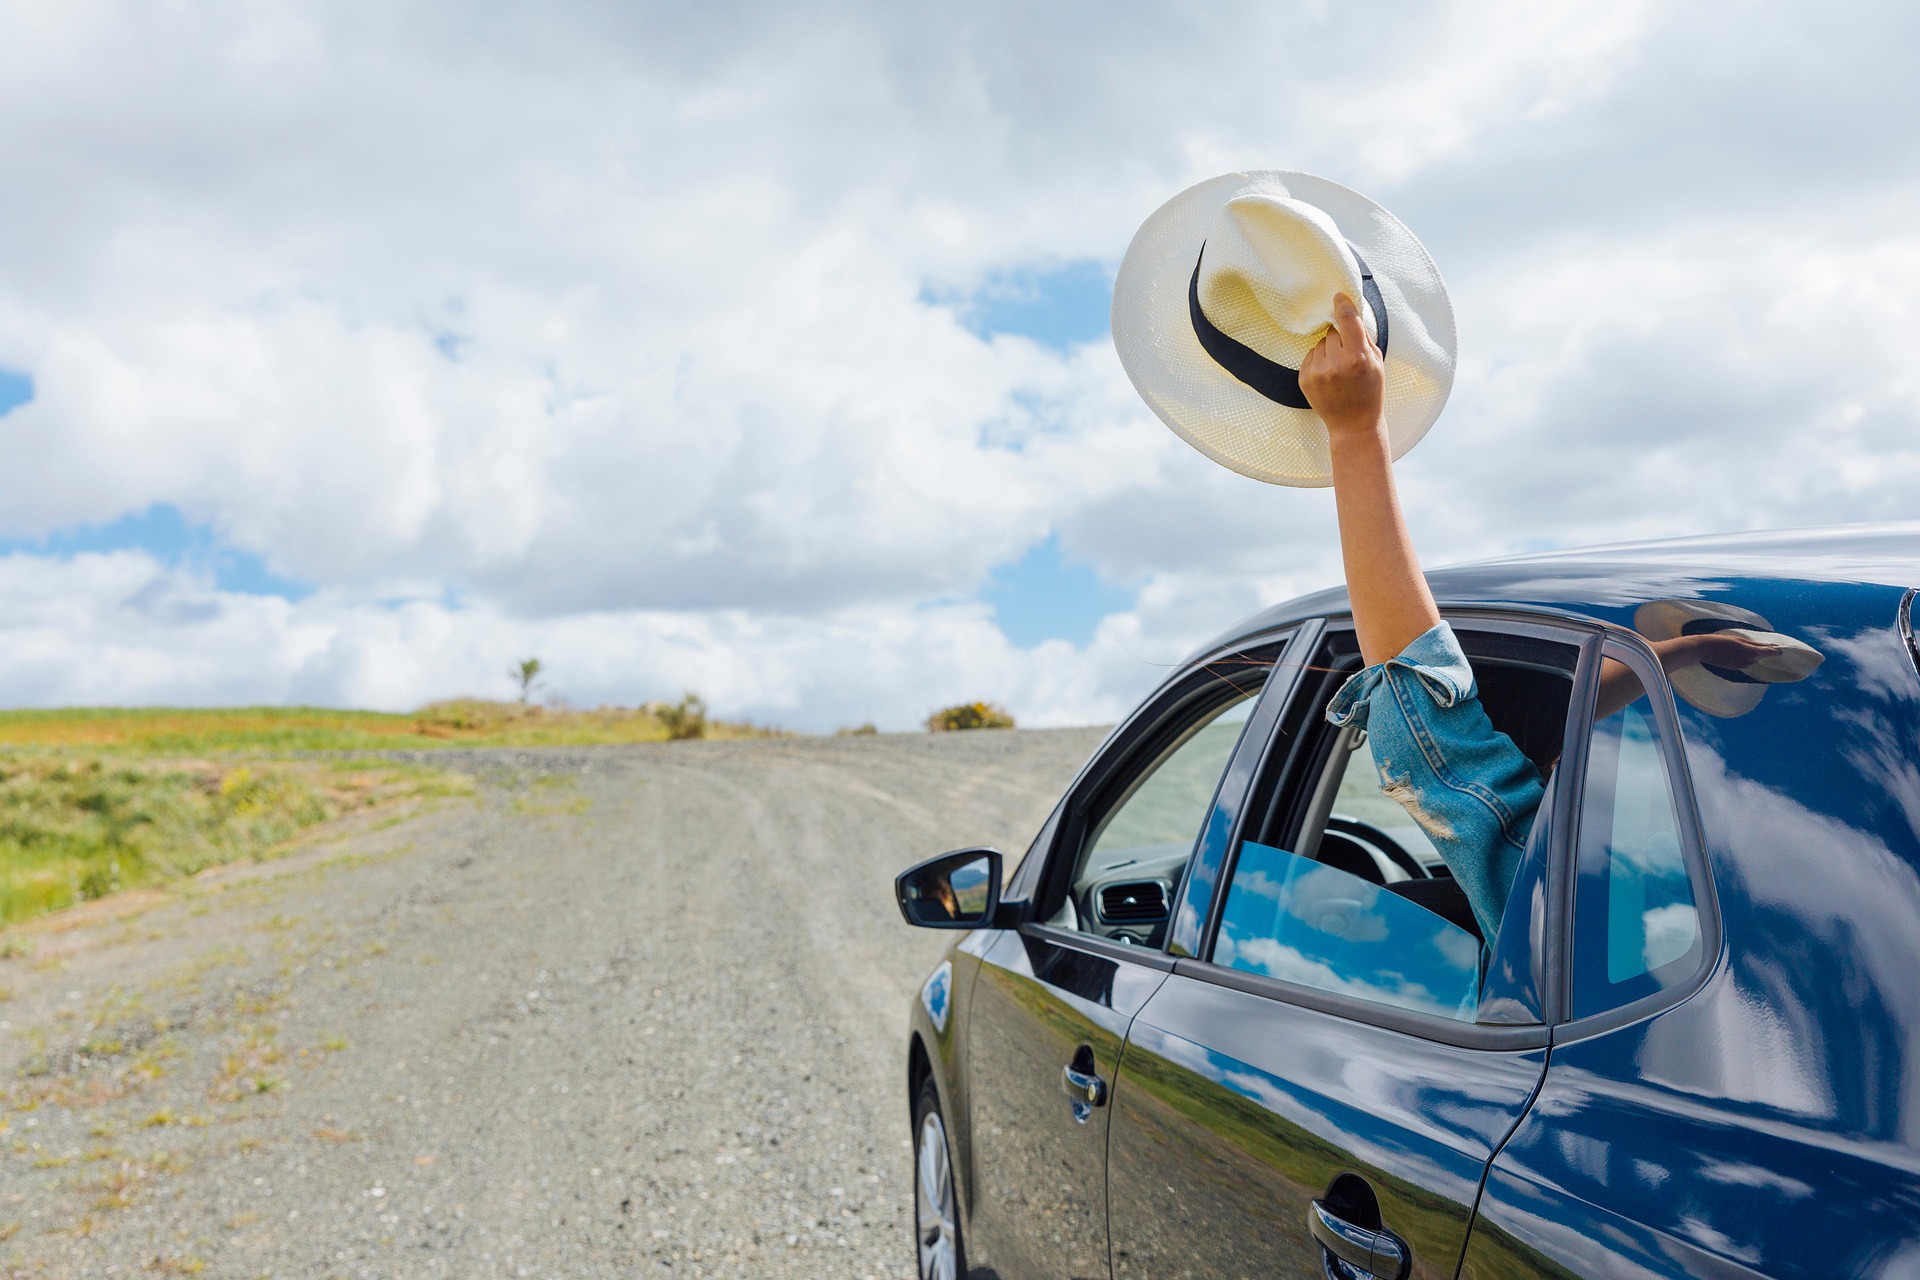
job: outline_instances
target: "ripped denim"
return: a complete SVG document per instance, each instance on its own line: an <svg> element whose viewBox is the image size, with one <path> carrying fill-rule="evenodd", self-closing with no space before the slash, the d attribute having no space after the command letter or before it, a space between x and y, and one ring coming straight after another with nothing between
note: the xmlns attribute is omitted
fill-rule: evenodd
<svg viewBox="0 0 1920 1280"><path fill-rule="evenodd" d="M1398 656L1355 673L1334 696L1325 715L1335 726L1355 725L1365 730L1384 792L1401 804L1432 841L1466 895L1488 946L1495 938L1544 787L1539 771L1505 734L1495 730L1479 701L1472 670L1449 625L1443 622L1409 643Z"/></svg>

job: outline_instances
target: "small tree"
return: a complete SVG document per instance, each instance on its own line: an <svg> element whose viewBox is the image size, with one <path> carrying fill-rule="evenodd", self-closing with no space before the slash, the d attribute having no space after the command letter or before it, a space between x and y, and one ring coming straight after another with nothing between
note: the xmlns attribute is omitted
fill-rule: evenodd
<svg viewBox="0 0 1920 1280"><path fill-rule="evenodd" d="M1012 728L1016 725L1013 716L999 705L983 702L976 702L945 707L934 712L927 718L926 727L929 732L940 732L994 728Z"/></svg>
<svg viewBox="0 0 1920 1280"><path fill-rule="evenodd" d="M528 657L510 668L509 674L520 686L519 701L524 705L529 701L531 690L543 669L543 663L536 657Z"/></svg>

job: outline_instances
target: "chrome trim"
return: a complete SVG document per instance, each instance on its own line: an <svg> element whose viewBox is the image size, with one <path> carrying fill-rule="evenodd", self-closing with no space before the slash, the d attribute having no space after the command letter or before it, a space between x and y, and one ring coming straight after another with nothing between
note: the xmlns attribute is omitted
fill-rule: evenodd
<svg viewBox="0 0 1920 1280"><path fill-rule="evenodd" d="M1920 591L1909 587L1902 601L1897 615L1899 630L1907 648L1910 657L1915 664L1916 672L1920 674L1920 638L1916 637L1914 616L1916 608L1920 606Z"/></svg>
<svg viewBox="0 0 1920 1280"><path fill-rule="evenodd" d="M1332 1256L1363 1275L1381 1280L1402 1280L1410 1269L1410 1253L1403 1241L1389 1231L1364 1229L1349 1223L1327 1210L1321 1201L1315 1200L1308 1207L1308 1227L1313 1238Z"/></svg>

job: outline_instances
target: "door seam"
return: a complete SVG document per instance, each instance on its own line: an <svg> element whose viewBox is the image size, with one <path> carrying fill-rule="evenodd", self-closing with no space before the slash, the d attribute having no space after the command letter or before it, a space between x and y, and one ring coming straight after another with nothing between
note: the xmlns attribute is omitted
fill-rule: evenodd
<svg viewBox="0 0 1920 1280"><path fill-rule="evenodd" d="M1107 1275L1110 1280L1115 1276L1114 1257L1111 1226L1111 1139L1117 1112L1122 1063L1131 1038L1131 1029L1149 1003L1165 985L1171 974L1163 972L1160 982L1129 1018L1120 1040L1120 1046L1113 1067L1113 1081L1107 1104L1109 1109L1102 1151L1103 1222L1108 1240L1108 1264Z"/></svg>
<svg viewBox="0 0 1920 1280"><path fill-rule="evenodd" d="M1551 1029L1549 1029L1549 1039L1539 1076L1512 1124L1495 1145L1483 1165L1470 1210L1458 1257L1452 1272L1453 1280L1459 1280L1473 1232L1476 1227L1487 1180L1493 1163L1530 1113L1544 1086L1551 1063L1552 1052Z"/></svg>

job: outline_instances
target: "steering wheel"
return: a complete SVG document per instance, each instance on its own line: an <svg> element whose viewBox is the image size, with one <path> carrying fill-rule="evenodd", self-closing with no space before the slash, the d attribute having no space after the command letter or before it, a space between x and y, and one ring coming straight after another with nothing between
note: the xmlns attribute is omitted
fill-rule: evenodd
<svg viewBox="0 0 1920 1280"><path fill-rule="evenodd" d="M1419 879L1432 878L1429 869L1391 837L1375 825L1350 817L1332 815L1327 820L1326 831L1364 842L1377 849L1412 878Z"/></svg>

